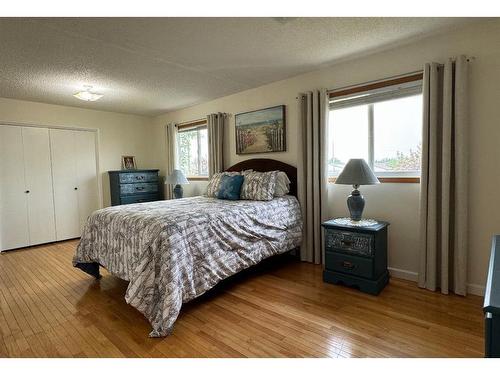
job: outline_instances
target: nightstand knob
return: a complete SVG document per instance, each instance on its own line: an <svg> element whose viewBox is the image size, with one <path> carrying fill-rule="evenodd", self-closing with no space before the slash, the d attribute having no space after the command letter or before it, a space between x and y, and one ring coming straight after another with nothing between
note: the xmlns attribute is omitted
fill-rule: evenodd
<svg viewBox="0 0 500 375"><path fill-rule="evenodd" d="M345 246L350 247L352 246L354 242L351 240L342 240L341 243Z"/></svg>
<svg viewBox="0 0 500 375"><path fill-rule="evenodd" d="M343 261L342 264L343 267L347 269L351 270L355 267L352 263L347 261Z"/></svg>

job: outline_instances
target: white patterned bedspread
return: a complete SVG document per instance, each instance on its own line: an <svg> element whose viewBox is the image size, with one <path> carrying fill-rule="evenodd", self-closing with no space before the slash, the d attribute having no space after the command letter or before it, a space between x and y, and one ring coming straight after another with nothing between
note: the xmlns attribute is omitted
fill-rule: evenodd
<svg viewBox="0 0 500 375"><path fill-rule="evenodd" d="M84 263L99 263L115 276L129 281L125 301L144 314L153 327L150 337L167 336L172 330L183 303L191 300L210 289L220 281L273 255L285 252L300 245L302 237L302 221L299 203L295 197L285 196L268 201L232 201L203 197L196 197L110 207L96 211L89 217L73 260L73 265Z"/></svg>

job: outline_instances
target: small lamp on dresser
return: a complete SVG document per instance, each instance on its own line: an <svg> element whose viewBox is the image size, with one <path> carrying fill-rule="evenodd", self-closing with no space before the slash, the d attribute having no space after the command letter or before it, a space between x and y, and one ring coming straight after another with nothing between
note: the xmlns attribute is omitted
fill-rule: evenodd
<svg viewBox="0 0 500 375"><path fill-rule="evenodd" d="M178 169L174 169L174 170L171 174L167 176L165 180L165 184L170 184L175 185L174 189L173 190L175 199L178 199L183 197L183 189L181 185L184 184L189 184L189 182L182 171Z"/></svg>

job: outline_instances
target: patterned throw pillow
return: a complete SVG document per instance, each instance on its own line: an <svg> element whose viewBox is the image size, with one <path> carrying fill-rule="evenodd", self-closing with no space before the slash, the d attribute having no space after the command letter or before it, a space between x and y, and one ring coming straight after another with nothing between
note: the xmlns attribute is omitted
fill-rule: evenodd
<svg viewBox="0 0 500 375"><path fill-rule="evenodd" d="M285 195L289 193L290 189L290 181L286 173L281 171L278 171L278 173L276 181L276 186L274 194L275 197L280 197Z"/></svg>
<svg viewBox="0 0 500 375"><path fill-rule="evenodd" d="M223 175L220 182L219 189L217 193L217 199L240 200L240 192L242 184L244 180L244 176L240 175L231 176L227 175Z"/></svg>
<svg viewBox="0 0 500 375"><path fill-rule="evenodd" d="M223 172L219 173L215 173L211 178L208 184L207 189L206 195L209 197L215 198L217 197L217 193L219 189L220 183L222 176L227 175L231 176L240 175L240 173L238 172Z"/></svg>
<svg viewBox="0 0 500 375"><path fill-rule="evenodd" d="M272 200L275 192L276 182L278 171L264 172L251 172L243 171L244 180L243 184L241 188L240 199L253 200L260 200L265 201Z"/></svg>

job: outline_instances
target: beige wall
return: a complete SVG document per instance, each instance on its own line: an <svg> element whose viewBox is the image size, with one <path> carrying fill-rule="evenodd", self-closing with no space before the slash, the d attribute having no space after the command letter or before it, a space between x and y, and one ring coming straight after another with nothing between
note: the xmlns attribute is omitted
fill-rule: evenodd
<svg viewBox="0 0 500 375"><path fill-rule="evenodd" d="M499 149L500 131L498 109L500 98L500 21L482 21L457 30L431 37L389 50L343 62L330 67L271 84L163 115L155 118L155 146L160 157L158 165L165 165L164 124L171 121L178 122L201 118L212 112L222 111L233 114L283 104L287 105L287 152L265 155L295 165L297 164L298 115L296 97L298 93L322 87L333 89L420 70L425 62L435 61L444 62L446 58L463 54L477 57L472 66L470 93L471 100L470 137L470 223L469 280L471 292L480 292L485 282L491 235L500 232L500 196L495 190L500 184L500 153ZM415 278L418 267L418 214L419 184L383 184L376 186L361 187L367 200L366 215L391 222L389 233L389 264L396 274L409 278ZM345 200L349 187L331 185L329 189L329 211L331 216L347 215ZM246 158L235 154L234 129L234 115L226 134L226 167ZM203 183L195 183L185 188L186 194L196 195L203 191Z"/></svg>
<svg viewBox="0 0 500 375"><path fill-rule="evenodd" d="M134 155L139 168L151 168L156 167L156 156L151 149L152 129L151 118L117 113L90 110L73 107L54 105L32 102L0 98L0 122L8 122L25 123L55 126L76 127L98 129L99 137L99 163L102 180L103 200L104 206L110 205L109 182L107 171L121 168L121 155Z"/></svg>

